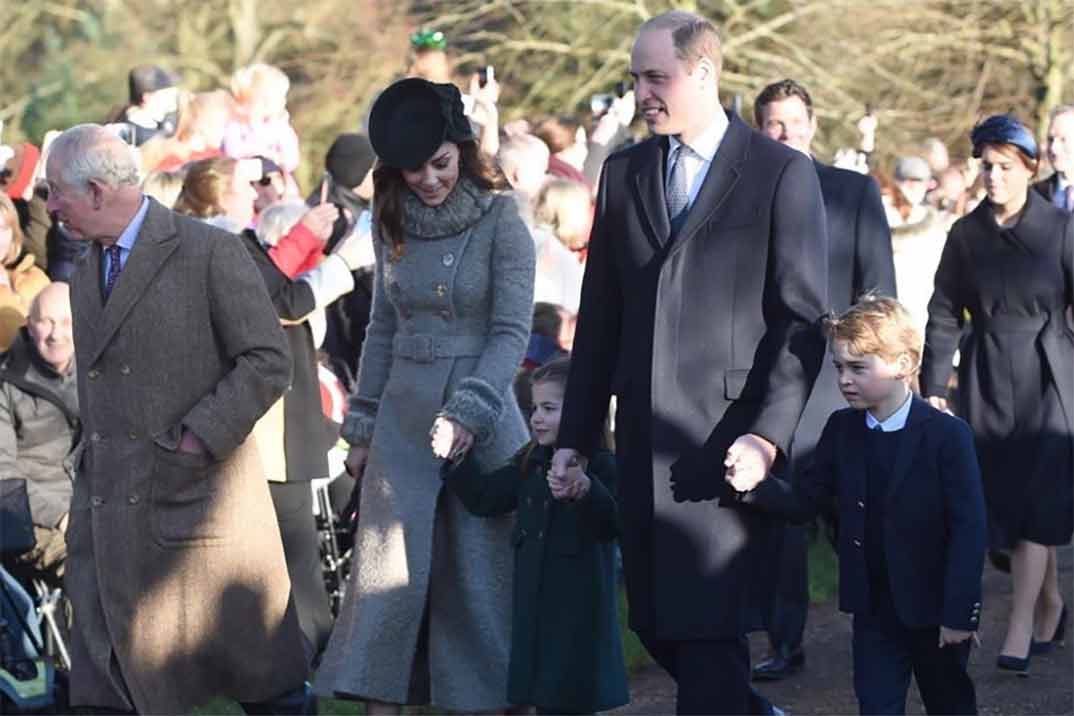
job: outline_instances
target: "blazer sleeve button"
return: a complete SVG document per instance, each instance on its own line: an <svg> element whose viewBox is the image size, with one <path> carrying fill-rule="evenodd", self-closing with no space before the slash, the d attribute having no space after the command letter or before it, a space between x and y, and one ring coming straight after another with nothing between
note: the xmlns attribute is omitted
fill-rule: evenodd
<svg viewBox="0 0 1074 716"><path fill-rule="evenodd" d="M863 545L860 539L854 539L853 542L854 546L859 548Z"/></svg>

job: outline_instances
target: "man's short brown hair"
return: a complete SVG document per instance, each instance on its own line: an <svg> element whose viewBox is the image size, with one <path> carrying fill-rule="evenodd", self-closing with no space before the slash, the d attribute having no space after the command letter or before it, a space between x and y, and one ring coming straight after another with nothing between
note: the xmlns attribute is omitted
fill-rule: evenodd
<svg viewBox="0 0 1074 716"><path fill-rule="evenodd" d="M754 115L756 124L759 129L763 126L763 113L766 106L771 103L797 97L802 101L806 108L809 117L813 118L813 103L810 95L804 86L792 79L788 78L768 85L756 97L754 105Z"/></svg>
<svg viewBox="0 0 1074 716"><path fill-rule="evenodd" d="M853 305L839 316L832 316L825 320L825 330L830 342L842 341L847 344L849 352L859 356L876 355L888 362L892 362L905 352L911 359L911 376L920 370L924 338L907 309L895 299L866 293Z"/></svg>
<svg viewBox="0 0 1074 716"><path fill-rule="evenodd" d="M718 76L722 68L722 46L718 31L714 24L698 14L681 10L672 10L653 17L645 22L640 28L639 33L649 30L670 29L677 56L692 70L700 59L707 58L712 62Z"/></svg>

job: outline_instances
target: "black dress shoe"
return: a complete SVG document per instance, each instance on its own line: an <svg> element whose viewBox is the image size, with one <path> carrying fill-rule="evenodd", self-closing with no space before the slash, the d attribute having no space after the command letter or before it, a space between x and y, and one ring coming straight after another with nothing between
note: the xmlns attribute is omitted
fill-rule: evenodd
<svg viewBox="0 0 1074 716"><path fill-rule="evenodd" d="M752 670L752 679L758 681L777 681L788 677L802 670L805 660L804 651L798 650L787 656L776 654L758 663Z"/></svg>
<svg viewBox="0 0 1074 716"><path fill-rule="evenodd" d="M1023 658L1000 654L997 659L997 668L1004 670L1015 672L1019 677L1028 677L1030 660L1032 652Z"/></svg>
<svg viewBox="0 0 1074 716"><path fill-rule="evenodd" d="M1048 653L1055 647L1060 647L1065 646L1065 638L1068 614L1066 605L1064 605L1058 623L1051 639L1043 641L1038 641L1034 639L1031 643L1031 654L1036 655Z"/></svg>

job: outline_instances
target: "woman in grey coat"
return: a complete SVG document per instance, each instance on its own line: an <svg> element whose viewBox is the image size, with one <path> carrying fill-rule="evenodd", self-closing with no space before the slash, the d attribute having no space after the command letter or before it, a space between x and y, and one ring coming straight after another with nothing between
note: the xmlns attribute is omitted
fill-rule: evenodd
<svg viewBox="0 0 1074 716"><path fill-rule="evenodd" d="M349 590L319 671L316 688L323 694L366 700L368 713L397 713L399 704L429 704L459 712L505 708L510 632L513 516L489 519L471 516L453 494L442 490L439 472L443 457L456 458L470 449L485 470L507 461L529 438L510 385L525 353L531 318L534 274L534 244L511 197L493 193L494 175L480 157L456 87L409 78L393 84L378 98L370 116L370 138L380 160L375 172L374 235L376 266L371 319L359 366L358 383L342 433L351 445L347 469L361 480L361 507ZM439 446L435 454L429 444L433 436Z"/></svg>

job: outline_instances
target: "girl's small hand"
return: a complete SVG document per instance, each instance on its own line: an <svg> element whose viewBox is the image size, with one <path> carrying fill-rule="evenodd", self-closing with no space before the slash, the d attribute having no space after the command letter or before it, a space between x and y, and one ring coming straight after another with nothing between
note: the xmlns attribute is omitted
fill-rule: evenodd
<svg viewBox="0 0 1074 716"><path fill-rule="evenodd" d="M571 501L580 499L588 493L591 485L590 479L585 474L576 462L569 466L566 474L562 477L554 477L550 470L547 477L550 491L555 499L562 501Z"/></svg>
<svg viewBox="0 0 1074 716"><path fill-rule="evenodd" d="M458 423L448 418L441 416L436 418L430 432L432 450L436 457L451 461L456 461L465 455L474 444L474 437L467 429Z"/></svg>

